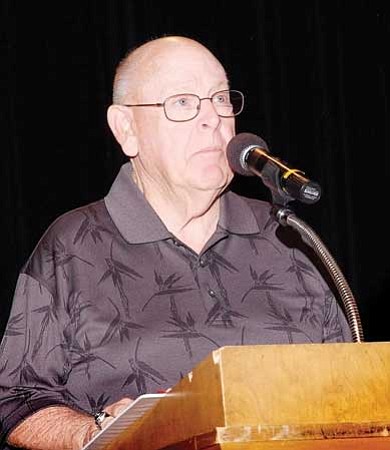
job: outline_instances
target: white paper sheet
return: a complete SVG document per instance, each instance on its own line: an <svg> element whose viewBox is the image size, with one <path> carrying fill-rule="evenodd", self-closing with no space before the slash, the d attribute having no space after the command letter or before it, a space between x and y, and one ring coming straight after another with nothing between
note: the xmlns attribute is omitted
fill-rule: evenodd
<svg viewBox="0 0 390 450"><path fill-rule="evenodd" d="M159 400L167 395L165 392L161 394L145 394L140 396L130 405L124 410L104 429L99 432L82 450L101 450L122 432L130 427L156 404Z"/></svg>

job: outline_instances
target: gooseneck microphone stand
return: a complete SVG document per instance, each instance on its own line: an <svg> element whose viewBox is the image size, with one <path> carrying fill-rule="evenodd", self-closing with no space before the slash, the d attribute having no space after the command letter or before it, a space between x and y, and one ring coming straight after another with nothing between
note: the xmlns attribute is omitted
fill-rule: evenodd
<svg viewBox="0 0 390 450"><path fill-rule="evenodd" d="M355 299L349 286L338 265L325 245L311 227L302 220L296 216L294 212L287 206L294 198L287 194L280 185L279 169L274 166L271 174L268 170L267 177L263 177L263 181L266 186L270 188L272 194L273 204L272 212L279 223L283 226L290 226L299 233L302 239L308 246L312 248L323 264L331 277L340 296L344 307L348 323L351 331L353 342L359 343L364 341L363 332L358 308Z"/></svg>
<svg viewBox="0 0 390 450"><path fill-rule="evenodd" d="M329 273L337 289L343 303L349 326L352 334L352 338L354 342L364 342L362 326L359 313L355 299L349 286L338 265L325 245L311 227L295 215L292 210L286 207L280 206L274 204L273 212L279 223L284 226L290 226L299 233L303 241L313 249Z"/></svg>

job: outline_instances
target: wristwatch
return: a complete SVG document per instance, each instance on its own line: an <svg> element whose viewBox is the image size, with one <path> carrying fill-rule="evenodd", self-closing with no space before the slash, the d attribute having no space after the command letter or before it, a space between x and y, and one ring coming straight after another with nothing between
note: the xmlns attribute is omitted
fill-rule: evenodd
<svg viewBox="0 0 390 450"><path fill-rule="evenodd" d="M94 420L97 427L100 431L102 428L102 424L105 419L112 416L110 414L104 411L98 411L94 416Z"/></svg>

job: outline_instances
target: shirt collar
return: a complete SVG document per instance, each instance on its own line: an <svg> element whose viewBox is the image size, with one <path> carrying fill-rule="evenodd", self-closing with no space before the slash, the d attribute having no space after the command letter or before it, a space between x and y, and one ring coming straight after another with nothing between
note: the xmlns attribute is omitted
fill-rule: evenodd
<svg viewBox="0 0 390 450"><path fill-rule="evenodd" d="M260 228L253 211L246 198L238 195L228 190L221 196L221 208L220 217L218 225L220 228L224 229L230 233L243 235L260 233Z"/></svg>
<svg viewBox="0 0 390 450"><path fill-rule="evenodd" d="M104 199L107 209L112 219L122 236L130 243L137 244L158 241L168 239L173 237L169 231L136 185L131 175L132 169L131 163L126 163L121 168L108 194ZM228 191L221 196L221 213L218 227L223 229L230 233L237 234L255 234L260 232L259 226L250 206L245 199L232 192Z"/></svg>

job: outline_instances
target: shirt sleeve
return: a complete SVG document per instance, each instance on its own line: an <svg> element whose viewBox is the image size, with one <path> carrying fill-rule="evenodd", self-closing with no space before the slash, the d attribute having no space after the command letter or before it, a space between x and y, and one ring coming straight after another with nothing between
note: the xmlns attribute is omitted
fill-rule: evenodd
<svg viewBox="0 0 390 450"><path fill-rule="evenodd" d="M40 283L29 275L20 274L16 288L14 299L9 319L0 348L0 448L4 446L8 435L13 428L24 419L38 410L53 405L62 405L73 406L71 398L64 387L71 366L64 351L64 344L61 340L66 334L66 329L61 330L61 311L51 293Z"/></svg>

